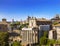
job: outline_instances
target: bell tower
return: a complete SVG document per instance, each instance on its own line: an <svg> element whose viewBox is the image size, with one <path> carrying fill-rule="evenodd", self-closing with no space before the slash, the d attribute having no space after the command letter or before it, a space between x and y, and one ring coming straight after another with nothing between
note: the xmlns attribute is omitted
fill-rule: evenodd
<svg viewBox="0 0 60 46"><path fill-rule="evenodd" d="M29 27L36 27L36 19L37 18L33 17L29 20Z"/></svg>

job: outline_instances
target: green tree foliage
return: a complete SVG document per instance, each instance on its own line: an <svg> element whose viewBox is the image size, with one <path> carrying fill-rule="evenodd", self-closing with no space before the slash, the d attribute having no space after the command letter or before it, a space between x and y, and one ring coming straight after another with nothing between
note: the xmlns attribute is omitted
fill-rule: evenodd
<svg viewBox="0 0 60 46"><path fill-rule="evenodd" d="M10 24L11 27L15 27L15 26L19 25L19 22L15 22Z"/></svg>
<svg viewBox="0 0 60 46"><path fill-rule="evenodd" d="M56 43L56 40L54 39L50 40L50 38L49 40L47 34L48 36L48 32L46 31L44 31L44 33L42 37L40 39L40 46L43 45L47 46L52 45Z"/></svg>
<svg viewBox="0 0 60 46"><path fill-rule="evenodd" d="M58 23L58 22L54 22L53 25L59 24Z"/></svg>
<svg viewBox="0 0 60 46"><path fill-rule="evenodd" d="M10 24L12 31L15 27L17 29L18 26L20 26L20 22L17 21ZM18 27L18 29L19 29L19 28Z"/></svg>
<svg viewBox="0 0 60 46"><path fill-rule="evenodd" d="M60 40L50 39L49 40L47 34L48 36L48 32L45 31L43 35L40 39L40 46L42 45L49 46L53 46L55 44L60 44Z"/></svg>
<svg viewBox="0 0 60 46"><path fill-rule="evenodd" d="M8 46L8 39L9 41L8 37L9 39L9 34L6 32L0 32L0 46Z"/></svg>
<svg viewBox="0 0 60 46"><path fill-rule="evenodd" d="M40 39L40 45L46 45L47 43L47 36L48 32L46 30L43 35Z"/></svg>
<svg viewBox="0 0 60 46"><path fill-rule="evenodd" d="M48 31L44 31L44 35L43 36L47 38L48 36Z"/></svg>
<svg viewBox="0 0 60 46"><path fill-rule="evenodd" d="M17 21L10 24L12 30L14 29L12 28L19 26L18 30L19 28L20 30L24 27L28 27L29 23L21 24L19 24L21 23Z"/></svg>
<svg viewBox="0 0 60 46"><path fill-rule="evenodd" d="M20 31L23 27L28 27L29 23L24 23L26 24L22 24L20 27Z"/></svg>
<svg viewBox="0 0 60 46"><path fill-rule="evenodd" d="M16 21L18 22L15 22L16 25L20 25L20 22Z"/></svg>
<svg viewBox="0 0 60 46"><path fill-rule="evenodd" d="M40 45L46 45L47 43L47 38L45 37L41 37L40 40Z"/></svg>
<svg viewBox="0 0 60 46"><path fill-rule="evenodd" d="M16 42L13 42L12 46L21 46L20 42L14 41Z"/></svg>
<svg viewBox="0 0 60 46"><path fill-rule="evenodd" d="M56 40L54 39L50 40L49 38L47 44L48 45L52 45L56 43Z"/></svg>

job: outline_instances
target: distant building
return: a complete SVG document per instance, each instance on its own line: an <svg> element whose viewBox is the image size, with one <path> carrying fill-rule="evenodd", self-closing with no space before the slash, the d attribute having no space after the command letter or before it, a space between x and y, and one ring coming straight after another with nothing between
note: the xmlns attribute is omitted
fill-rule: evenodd
<svg viewBox="0 0 60 46"><path fill-rule="evenodd" d="M27 21L29 24L29 20L32 18L29 16L28 16Z"/></svg>
<svg viewBox="0 0 60 46"><path fill-rule="evenodd" d="M37 27L36 22L36 18L34 17L35 18L32 17L29 21L29 27Z"/></svg>
<svg viewBox="0 0 60 46"><path fill-rule="evenodd" d="M49 34L49 39L53 39L59 40L60 38L60 22L59 24L53 25L53 30L52 31L49 32L50 34ZM53 35L50 37L50 36L51 34L52 34ZM50 33L51 32L53 32L51 33ZM54 37L52 38L51 37Z"/></svg>
<svg viewBox="0 0 60 46"><path fill-rule="evenodd" d="M39 28L40 30L45 31L49 31L50 29L50 25L40 25Z"/></svg>
<svg viewBox="0 0 60 46"><path fill-rule="evenodd" d="M55 30L50 30L48 36L49 39L55 39L56 41L57 37L57 31Z"/></svg>
<svg viewBox="0 0 60 46"><path fill-rule="evenodd" d="M22 32L24 32L22 33L22 41L23 43L29 43L30 46L30 43L27 41L28 38L31 39L30 37L34 38L33 37L36 38L36 37L34 37L34 35L30 34L30 31L31 33L35 31L35 29L38 29L36 31L37 32L37 35L38 37L37 38L39 40L39 38L42 36L44 31L48 31L52 29L52 24L50 20L46 20L45 18L42 18L42 19L37 19L38 18L32 17L32 18L30 18L30 20L29 20L29 25L28 28L22 28ZM32 41L34 39L30 40L31 44L33 44L34 41ZM33 35L29 37L27 36L29 34L29 35ZM38 43L39 41L35 42L35 43ZM34 29L34 28L36 28ZM35 33L34 33L35 34ZM25 39L25 40L24 40ZM24 42L25 41L25 42ZM32 41L32 42L31 42Z"/></svg>
<svg viewBox="0 0 60 46"><path fill-rule="evenodd" d="M51 28L52 22L50 20L46 20L45 18L38 19L34 18L31 18L29 22L29 27L39 27L41 25L45 26L43 25L49 25L51 29L52 27Z"/></svg>
<svg viewBox="0 0 60 46"><path fill-rule="evenodd" d="M36 28L23 28L22 31L22 44L25 46L31 45L32 46L38 44L38 29Z"/></svg>
<svg viewBox="0 0 60 46"><path fill-rule="evenodd" d="M60 15L58 14L57 13L55 17L50 20L53 22L60 22Z"/></svg>
<svg viewBox="0 0 60 46"><path fill-rule="evenodd" d="M7 22L5 18L1 20L3 21L0 22L0 31L6 32L4 31L9 31L9 26L10 22Z"/></svg>
<svg viewBox="0 0 60 46"><path fill-rule="evenodd" d="M29 15L26 20L22 21L21 19L20 24L24 24L29 23L29 21L31 18Z"/></svg>

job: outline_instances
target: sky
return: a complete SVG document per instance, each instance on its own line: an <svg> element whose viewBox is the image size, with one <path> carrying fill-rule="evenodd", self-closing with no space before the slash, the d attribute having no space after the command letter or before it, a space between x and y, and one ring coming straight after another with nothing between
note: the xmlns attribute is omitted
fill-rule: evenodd
<svg viewBox="0 0 60 46"><path fill-rule="evenodd" d="M34 16L32 17L43 18L41 17L49 19L54 17L56 14L60 14L60 0L0 0L0 21L2 18L6 18L9 22L10 21L13 19L17 21L18 19L20 22L21 19L24 20L28 17L26 16L32 16L30 17Z"/></svg>

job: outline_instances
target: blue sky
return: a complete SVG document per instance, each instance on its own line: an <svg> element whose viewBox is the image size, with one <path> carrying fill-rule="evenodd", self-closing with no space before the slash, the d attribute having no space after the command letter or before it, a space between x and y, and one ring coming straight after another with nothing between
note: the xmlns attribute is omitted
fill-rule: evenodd
<svg viewBox="0 0 60 46"><path fill-rule="evenodd" d="M3 18L5 18L9 21L13 19L14 17L14 20L22 20L20 19L25 20L29 14L30 17L31 16L37 17L38 18L42 18L43 17L49 19L55 16L55 14L60 14L60 0L0 0L0 20Z"/></svg>

